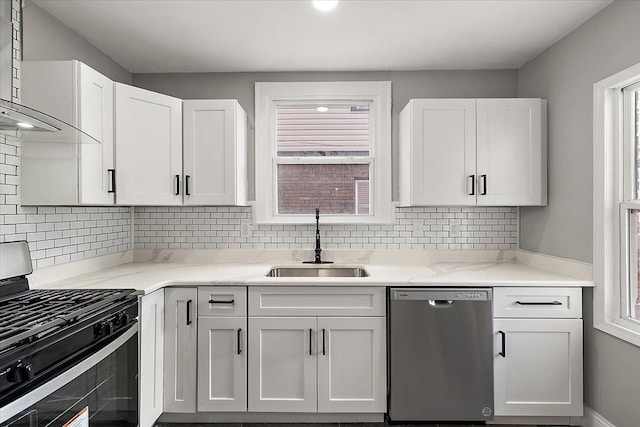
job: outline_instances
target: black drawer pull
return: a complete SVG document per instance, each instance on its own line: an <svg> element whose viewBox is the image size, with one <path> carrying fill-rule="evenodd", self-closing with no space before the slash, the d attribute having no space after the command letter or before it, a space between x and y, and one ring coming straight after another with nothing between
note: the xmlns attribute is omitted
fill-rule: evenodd
<svg viewBox="0 0 640 427"><path fill-rule="evenodd" d="M185 195L190 196L189 185L189 181L190 177L189 175L185 175Z"/></svg>
<svg viewBox="0 0 640 427"><path fill-rule="evenodd" d="M242 330L240 327L237 332L237 353L239 356L242 352L242 343L241 334Z"/></svg>
<svg viewBox="0 0 640 427"><path fill-rule="evenodd" d="M475 195L475 175L470 175L469 177L471 184L471 192L468 194L471 195Z"/></svg>
<svg viewBox="0 0 640 427"><path fill-rule="evenodd" d="M209 302L209 304L229 304L233 305L235 301L234 299L228 300L219 300L211 299L207 302Z"/></svg>
<svg viewBox="0 0 640 427"><path fill-rule="evenodd" d="M482 190L480 194L482 195L486 195L487 193L487 175L485 174L481 175L480 176L480 177L482 181Z"/></svg>
<svg viewBox="0 0 640 427"><path fill-rule="evenodd" d="M180 195L180 175L175 175L176 183L176 190L175 195Z"/></svg>
<svg viewBox="0 0 640 427"><path fill-rule="evenodd" d="M544 306L548 305L551 306L555 306L562 305L562 303L558 301L546 302L530 302L516 301L516 304L526 306L532 305L533 306Z"/></svg>
<svg viewBox="0 0 640 427"><path fill-rule="evenodd" d="M502 331L498 331L499 334L501 334L501 343L502 351L498 353L498 354L504 358L506 357L506 333Z"/></svg>
<svg viewBox="0 0 640 427"><path fill-rule="evenodd" d="M108 173L110 176L110 186L111 188L106 192L111 193L115 193L116 191L115 169L107 169Z"/></svg>
<svg viewBox="0 0 640 427"><path fill-rule="evenodd" d="M192 324L191 315L191 308L192 300L188 300L186 304L186 323L187 325L191 325Z"/></svg>
<svg viewBox="0 0 640 427"><path fill-rule="evenodd" d="M310 327L309 332L309 355L312 355L312 330Z"/></svg>
<svg viewBox="0 0 640 427"><path fill-rule="evenodd" d="M326 333L326 329L322 329L322 354L325 355L326 355L326 351L325 342L326 341L325 337Z"/></svg>

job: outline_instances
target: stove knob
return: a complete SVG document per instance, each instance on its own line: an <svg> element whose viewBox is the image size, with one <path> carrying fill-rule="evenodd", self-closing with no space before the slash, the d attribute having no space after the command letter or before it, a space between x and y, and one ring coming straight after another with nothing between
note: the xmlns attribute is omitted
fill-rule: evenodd
<svg viewBox="0 0 640 427"><path fill-rule="evenodd" d="M125 313L123 313L119 316L117 324L118 323L121 326L126 326L129 322L129 315Z"/></svg>
<svg viewBox="0 0 640 427"><path fill-rule="evenodd" d="M113 331L113 325L111 321L106 321L104 324L104 336L110 336Z"/></svg>
<svg viewBox="0 0 640 427"><path fill-rule="evenodd" d="M34 373L33 368L31 364L27 362L19 362L16 366L9 371L7 375L7 380L11 382L19 383L23 383L32 380L34 377Z"/></svg>
<svg viewBox="0 0 640 427"><path fill-rule="evenodd" d="M104 323L99 323L94 326L94 335L99 336L104 336L105 334L105 327Z"/></svg>

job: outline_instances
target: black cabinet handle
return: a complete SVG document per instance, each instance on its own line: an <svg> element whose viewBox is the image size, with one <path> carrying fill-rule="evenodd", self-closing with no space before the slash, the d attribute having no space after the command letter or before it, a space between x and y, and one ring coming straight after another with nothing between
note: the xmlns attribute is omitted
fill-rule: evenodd
<svg viewBox="0 0 640 427"><path fill-rule="evenodd" d="M469 178L471 182L471 192L468 194L471 195L475 195L475 175L471 175L467 178Z"/></svg>
<svg viewBox="0 0 640 427"><path fill-rule="evenodd" d="M110 188L108 191L108 193L115 193L116 191L115 173L115 169L107 169L108 173L110 176Z"/></svg>
<svg viewBox="0 0 640 427"><path fill-rule="evenodd" d="M486 195L487 193L487 175L485 174L481 175L480 174L480 178L482 179L482 190L481 195Z"/></svg>
<svg viewBox="0 0 640 427"><path fill-rule="evenodd" d="M499 352L499 355L503 357L503 358L506 357L506 333L502 331L498 331L499 334L501 334L501 344L502 350L503 351Z"/></svg>
<svg viewBox="0 0 640 427"><path fill-rule="evenodd" d="M191 308L192 300L188 300L186 304L186 323L187 325L191 325L192 324L191 315Z"/></svg>
<svg viewBox="0 0 640 427"><path fill-rule="evenodd" d="M312 330L310 327L309 332L309 355L312 355Z"/></svg>
<svg viewBox="0 0 640 427"><path fill-rule="evenodd" d="M176 190L175 195L180 195L180 175L175 175L176 183Z"/></svg>
<svg viewBox="0 0 640 427"><path fill-rule="evenodd" d="M325 355L326 355L326 351L325 344L326 338L325 340L326 330L324 329L322 329L322 354Z"/></svg>
<svg viewBox="0 0 640 427"><path fill-rule="evenodd" d="M519 305L527 306L531 305L532 306L545 306L547 305L552 306L556 306L561 305L563 304L559 301L543 302L530 302L516 301L515 303Z"/></svg>
<svg viewBox="0 0 640 427"><path fill-rule="evenodd" d="M242 343L241 334L242 330L240 327L237 332L237 353L239 356L242 352Z"/></svg>
<svg viewBox="0 0 640 427"><path fill-rule="evenodd" d="M235 299L227 300L219 300L211 299L207 302L209 302L209 304L229 304L233 305L235 301L233 300Z"/></svg>
<svg viewBox="0 0 640 427"><path fill-rule="evenodd" d="M189 181L190 177L189 175L185 175L185 195L189 196L190 195L189 186Z"/></svg>

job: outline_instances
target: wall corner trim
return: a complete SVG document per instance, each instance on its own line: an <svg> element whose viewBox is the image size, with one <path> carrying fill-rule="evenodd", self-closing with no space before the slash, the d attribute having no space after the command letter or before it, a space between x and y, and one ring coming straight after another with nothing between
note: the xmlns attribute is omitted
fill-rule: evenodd
<svg viewBox="0 0 640 427"><path fill-rule="evenodd" d="M584 414L582 422L582 427L617 427L601 415L589 407L584 407Z"/></svg>

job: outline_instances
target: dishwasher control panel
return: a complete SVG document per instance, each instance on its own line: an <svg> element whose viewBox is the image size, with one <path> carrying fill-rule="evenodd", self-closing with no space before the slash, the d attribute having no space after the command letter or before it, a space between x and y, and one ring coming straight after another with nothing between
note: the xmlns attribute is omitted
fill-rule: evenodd
<svg viewBox="0 0 640 427"><path fill-rule="evenodd" d="M471 289L457 288L404 288L400 289L391 289L391 300L428 300L471 301L492 301L492 289L488 288L475 288Z"/></svg>

